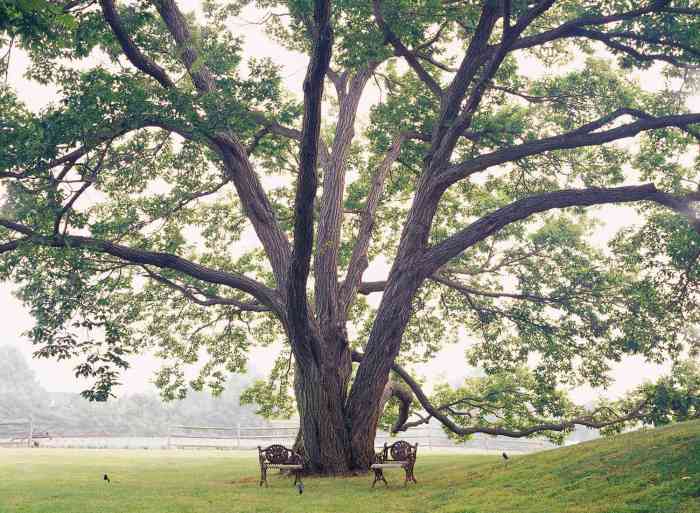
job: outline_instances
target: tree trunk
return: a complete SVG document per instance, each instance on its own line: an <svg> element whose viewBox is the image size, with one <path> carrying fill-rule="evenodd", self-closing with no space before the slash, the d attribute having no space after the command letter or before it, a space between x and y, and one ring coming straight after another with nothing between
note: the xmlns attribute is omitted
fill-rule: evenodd
<svg viewBox="0 0 700 513"><path fill-rule="evenodd" d="M367 400L361 410L365 413L364 422L358 422L356 416L354 425L347 409L347 393L352 369L350 352L346 346L339 355L338 363L334 365L326 364L322 374L316 366L309 369L301 369L297 363L295 375L295 390L300 421L300 429L293 448L303 456L308 471L313 474L334 475L368 471L374 457L374 445L378 421L390 396L395 395L408 404L411 400L405 397L407 393L388 382L376 396L376 400ZM374 394L365 386L365 392L368 396ZM407 405L401 413L407 417L408 413Z"/></svg>
<svg viewBox="0 0 700 513"><path fill-rule="evenodd" d="M347 413L351 426L351 439L354 467L368 468L374 456L373 444L378 422L382 412L382 397L389 378L390 369L400 349L401 336L410 316L412 294L422 279L408 265L405 269L399 268L390 275L389 285L385 291L363 358L352 386L347 404Z"/></svg>
<svg viewBox="0 0 700 513"><path fill-rule="evenodd" d="M365 350L363 359L358 369L347 403L347 412L351 425L353 464L357 467L368 467L372 462L374 455L373 446L368 444L369 439L373 445L378 422L382 412L381 399L389 378L390 369L399 352L402 337L411 315L412 302L417 291L427 276L424 272L423 257L437 203L441 190L429 183L430 177L425 173L421 178L411 211L403 232L395 260L389 275Z"/></svg>
<svg viewBox="0 0 700 513"><path fill-rule="evenodd" d="M295 392L300 420L300 428L303 447L302 452L309 472L318 474L333 475L367 471L374 460L374 444L378 422L386 402L385 392L391 366L398 351L402 332L410 314L411 294L422 278L407 270L398 273L402 279L394 280L385 295L395 296L395 301L390 302L395 308L384 308L377 317L382 321L374 326L363 362L355 378L349 398L348 391L352 371L351 354L343 328L330 329L326 331L330 339L321 340L322 347L320 366L310 359L305 359L303 364L297 359L295 378Z"/></svg>
<svg viewBox="0 0 700 513"><path fill-rule="evenodd" d="M309 472L328 475L346 474L353 470L350 439L344 405L346 400L347 390L351 369L350 354L346 347L336 358L326 358L321 368L314 364L305 369L297 364L295 375L295 392L300 420L301 443L305 462Z"/></svg>

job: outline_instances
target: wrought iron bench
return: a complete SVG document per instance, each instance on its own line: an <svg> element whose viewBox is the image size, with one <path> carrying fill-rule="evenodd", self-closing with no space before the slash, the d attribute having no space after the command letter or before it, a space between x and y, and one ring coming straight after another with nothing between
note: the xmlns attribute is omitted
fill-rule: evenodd
<svg viewBox="0 0 700 513"><path fill-rule="evenodd" d="M401 440L390 445L384 444L383 450L375 455L376 459L375 463L370 466L374 473L374 480L372 484L373 489L377 481L383 481L387 487L388 484L384 476L384 469L399 468L403 468L405 472L405 478L404 487L410 482L417 483L414 474L414 467L417 455L418 444L413 445L405 441Z"/></svg>
<svg viewBox="0 0 700 513"><path fill-rule="evenodd" d="M277 469L290 471L295 475L294 485L301 482L301 475L303 468L303 458L292 450L277 444L273 444L264 449L258 446L260 467L261 476L260 485L268 486L267 477L267 469Z"/></svg>

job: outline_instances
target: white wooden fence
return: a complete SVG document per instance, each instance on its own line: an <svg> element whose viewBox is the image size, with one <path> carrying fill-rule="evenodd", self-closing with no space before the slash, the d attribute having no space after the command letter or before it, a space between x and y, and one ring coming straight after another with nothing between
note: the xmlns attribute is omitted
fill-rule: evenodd
<svg viewBox="0 0 700 513"><path fill-rule="evenodd" d="M239 424L232 426L190 426L178 425L170 426L162 436L135 436L113 435L109 433L48 433L30 419L0 420L0 447L36 447L117 448L150 449L248 449L278 443L289 446L293 445L299 425L293 422L275 422L261 426L246 426ZM375 441L376 447L401 439L419 443L420 449L467 450L485 452L497 451L520 452L533 452L553 447L552 443L539 439L515 439L477 435L465 442L451 440L438 425L428 425L415 428L394 436L382 431L378 432Z"/></svg>
<svg viewBox="0 0 700 513"><path fill-rule="evenodd" d="M238 425L230 427L195 426L171 426L168 433L167 448L189 448L247 449L278 443L289 446L294 443L298 428L294 423L275 423L268 426L244 426ZM411 429L395 436L383 431L378 432L375 441L375 446L380 447L386 442L391 443L401 438L419 444L420 447L430 449L468 449L482 451L532 452L550 448L554 445L543 439L516 439L478 435L467 441L461 442L450 439L441 428L435 425L429 425Z"/></svg>
<svg viewBox="0 0 700 513"><path fill-rule="evenodd" d="M34 444L34 424L32 418L28 419L8 419L0 421L0 447L23 447L21 446L32 447Z"/></svg>

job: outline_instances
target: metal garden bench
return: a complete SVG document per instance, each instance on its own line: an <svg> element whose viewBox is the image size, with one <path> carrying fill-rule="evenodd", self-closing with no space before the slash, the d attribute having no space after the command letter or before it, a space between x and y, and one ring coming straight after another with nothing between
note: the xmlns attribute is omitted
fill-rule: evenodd
<svg viewBox="0 0 700 513"><path fill-rule="evenodd" d="M260 486L264 485L268 487L267 476L267 470L270 469L290 470L295 476L294 485L301 482L301 473L303 470L303 458L298 454L292 450L277 444L273 444L264 449L258 446L260 467L261 476L260 481Z"/></svg>
<svg viewBox="0 0 700 513"><path fill-rule="evenodd" d="M384 444L383 450L376 454L376 462L370 466L374 473L374 480L372 484L373 489L377 481L383 481L387 487L388 484L384 476L384 469L400 468L404 469L405 475L404 487L410 482L417 483L414 474L414 468L417 456L417 452L418 444L413 445L405 441L401 440L390 445Z"/></svg>

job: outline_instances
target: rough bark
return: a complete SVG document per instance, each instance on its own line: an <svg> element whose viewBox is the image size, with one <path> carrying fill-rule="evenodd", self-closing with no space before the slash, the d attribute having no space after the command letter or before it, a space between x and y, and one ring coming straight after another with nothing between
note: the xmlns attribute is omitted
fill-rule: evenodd
<svg viewBox="0 0 700 513"><path fill-rule="evenodd" d="M339 90L341 105L329 162L324 167L323 188L317 234L317 248L314 261L316 315L325 339L329 341L342 341L343 337L334 336L340 328L346 315L340 311L342 307L339 295L338 272L338 254L340 243L343 212L343 197L345 186L345 175L348 152L354 136L354 128L357 111L362 93L374 67L370 67L361 70L351 79L347 91Z"/></svg>
<svg viewBox="0 0 700 513"><path fill-rule="evenodd" d="M333 376L314 365L302 367L298 363L296 367L294 388L299 414L304 456L308 472L335 475L348 473L351 467L347 429L342 412L342 405L344 401L344 391Z"/></svg>

